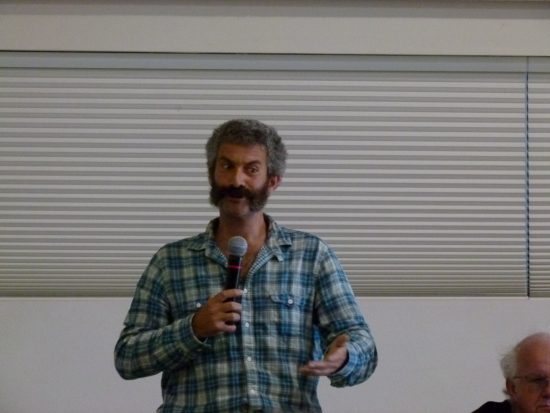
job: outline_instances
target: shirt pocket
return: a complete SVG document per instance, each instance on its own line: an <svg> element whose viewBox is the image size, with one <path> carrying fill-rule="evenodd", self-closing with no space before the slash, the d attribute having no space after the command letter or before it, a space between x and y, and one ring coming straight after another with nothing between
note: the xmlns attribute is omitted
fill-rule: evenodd
<svg viewBox="0 0 550 413"><path fill-rule="evenodd" d="M276 329L276 333L280 336L285 337L299 336L303 335L305 326L305 320L307 319L306 310L306 305L305 301L302 297L288 293L275 293L269 295L268 299L269 305L269 315Z"/></svg>

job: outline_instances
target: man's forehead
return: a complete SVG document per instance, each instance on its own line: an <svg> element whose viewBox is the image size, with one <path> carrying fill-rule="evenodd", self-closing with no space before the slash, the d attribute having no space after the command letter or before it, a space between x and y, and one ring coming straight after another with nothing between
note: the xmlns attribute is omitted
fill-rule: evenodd
<svg viewBox="0 0 550 413"><path fill-rule="evenodd" d="M544 370L550 372L550 341L546 340L535 340L528 343L521 347L518 353L519 368Z"/></svg>
<svg viewBox="0 0 550 413"><path fill-rule="evenodd" d="M244 145L228 143L220 144L217 155L219 159L225 159L230 160L251 162L255 161L264 162L267 156L266 148L262 145L257 144L249 145Z"/></svg>

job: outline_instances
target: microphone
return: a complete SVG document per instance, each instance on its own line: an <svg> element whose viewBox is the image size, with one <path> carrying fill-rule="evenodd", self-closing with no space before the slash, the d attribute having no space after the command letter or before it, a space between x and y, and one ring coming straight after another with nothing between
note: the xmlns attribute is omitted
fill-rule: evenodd
<svg viewBox="0 0 550 413"><path fill-rule="evenodd" d="M226 282L225 289L233 289L238 287L240 274L242 266L242 259L246 252L248 247L247 241L243 237L239 236L235 236L229 239L228 246L228 262L227 277Z"/></svg>

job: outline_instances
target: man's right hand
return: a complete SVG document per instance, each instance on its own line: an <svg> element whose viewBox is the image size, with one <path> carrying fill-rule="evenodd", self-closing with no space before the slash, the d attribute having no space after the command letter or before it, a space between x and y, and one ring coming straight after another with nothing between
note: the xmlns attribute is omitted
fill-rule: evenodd
<svg viewBox="0 0 550 413"><path fill-rule="evenodd" d="M224 290L208 299L207 303L200 308L195 314L192 321L192 327L196 337L200 339L204 339L210 337L223 333L234 333L238 327L234 324L240 321L241 308L241 304L231 299L242 296L242 290L235 289Z"/></svg>

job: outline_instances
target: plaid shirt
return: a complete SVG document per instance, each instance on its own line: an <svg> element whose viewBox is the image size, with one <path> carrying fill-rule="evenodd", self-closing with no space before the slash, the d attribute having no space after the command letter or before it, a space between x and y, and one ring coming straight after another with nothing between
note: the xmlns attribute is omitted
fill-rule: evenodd
<svg viewBox="0 0 550 413"><path fill-rule="evenodd" d="M215 220L211 221L205 233L166 245L156 253L139 281L115 351L115 365L122 378L131 379L163 372L162 387L163 403L156 412L170 413L181 412L321 412L317 392L318 378L300 374L298 368L310 360L322 358L328 344L341 332L349 335L347 364L329 378L333 386L339 387L361 383L373 373L377 363L377 355L373 338L357 304L346 276L334 253L323 241L313 235L280 227L269 217L270 224L268 238L240 287L243 291L241 319L237 333L217 335L202 342L194 336L191 325L193 315L209 298L223 289L226 276L227 260L214 241Z"/></svg>

